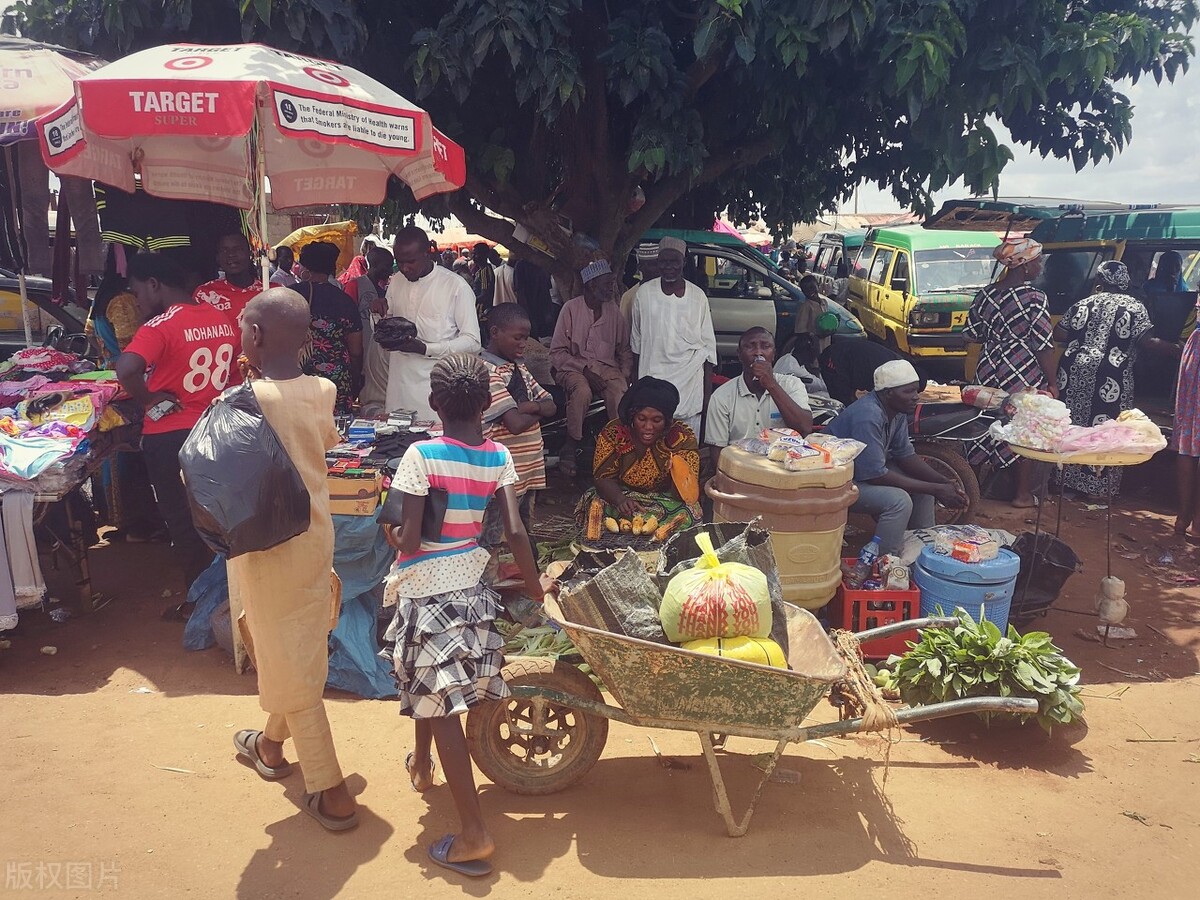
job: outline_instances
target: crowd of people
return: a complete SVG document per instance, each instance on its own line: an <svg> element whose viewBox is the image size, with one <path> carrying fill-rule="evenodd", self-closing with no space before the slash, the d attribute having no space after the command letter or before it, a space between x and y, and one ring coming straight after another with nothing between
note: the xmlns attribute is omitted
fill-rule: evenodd
<svg viewBox="0 0 1200 900"><path fill-rule="evenodd" d="M521 284L520 271L479 244L465 270L460 257L438 254L425 231L409 226L398 231L391 250L371 244L339 275L337 246L319 242L277 251L269 286L260 282L246 237L230 233L217 242L218 278L199 283L198 267L168 252L138 252L109 273L97 294L90 325L127 394L145 408L142 453L127 457L119 468L126 540L141 540L165 526L186 585L208 566L212 557L192 523L177 456L185 438L221 391L246 380L305 482L312 502L310 530L277 547L229 560L231 595L239 596L254 643L265 727L237 732L234 745L264 779L287 777L284 739L292 737L306 777L305 810L330 830L346 830L358 820L340 770L321 696L326 675L332 533L324 453L340 440L334 417L408 410L438 436L407 448L391 483L402 496L402 522L384 528L397 556L384 596L396 607L388 633L403 712L417 720L416 745L405 764L415 791L433 784L433 741L463 824L460 832L429 848L433 861L466 874L484 874L493 845L479 808L459 716L480 700L503 698L497 599L484 576L501 546L509 547L532 598L544 591L529 536L533 499L547 485L543 423L564 416L563 470L577 474L589 408L601 402L608 422L598 432L577 514L581 530L595 499L619 517L698 522L702 455L777 426L806 435L814 429L811 396L832 396L847 404L828 431L865 444L854 464L858 498L851 511L874 517L884 553L898 551L905 530L933 525L935 502L954 508L967 502L963 490L917 456L907 426L925 380L909 361L869 341L831 341L820 325L828 304L809 275L800 281L806 300L782 354L767 328L752 327L739 337L737 377L722 380L708 296L686 276L687 244L672 236L636 248L641 280L624 290L608 260L598 256L578 270L579 295L549 309ZM978 381L1008 390L1034 388L1065 399L1077 424L1094 424L1129 408L1137 352L1183 354L1176 431L1181 503L1177 532L1196 531L1200 435L1195 424L1200 343L1194 333L1185 347L1153 337L1147 310L1129 292L1128 272L1119 261L1100 265L1095 292L1072 306L1054 328L1037 279L1043 259L1039 244L1012 238L996 249L1005 274L975 297L965 335L981 345ZM1067 467L1066 483L1088 494L1112 492L1116 472ZM530 341L545 336L555 398L526 363ZM412 330L389 350L370 338L386 319L404 319ZM1018 467L1016 506L1036 503L1028 471ZM1010 461L1008 447L987 442L976 450L1000 466ZM1179 280L1168 259L1158 267L1164 281ZM167 615L186 619L187 603ZM1066 349L1056 363L1054 341Z"/></svg>

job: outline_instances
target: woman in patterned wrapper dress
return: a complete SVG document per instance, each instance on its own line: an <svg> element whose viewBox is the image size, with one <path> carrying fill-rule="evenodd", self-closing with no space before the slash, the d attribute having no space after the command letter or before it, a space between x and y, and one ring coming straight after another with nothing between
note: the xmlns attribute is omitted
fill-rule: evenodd
<svg viewBox="0 0 1200 900"><path fill-rule="evenodd" d="M1052 327L1046 295L1032 285L1043 269L1042 245L1028 238L1009 238L996 247L992 254L1006 270L1001 278L983 289L974 298L963 334L966 341L982 344L975 380L980 384L999 388L1010 393L1026 389L1041 390L1057 396ZM967 457L973 466L987 461L998 467L1005 467L1016 461L1016 494L1011 504L1018 508L1033 507L1038 503L1032 492L1033 461L1026 459L1017 460L1016 454L1005 444L986 436L973 445Z"/></svg>
<svg viewBox="0 0 1200 900"><path fill-rule="evenodd" d="M688 426L674 416L680 394L671 382L647 376L632 385L621 401L618 418L610 421L597 437L593 468L596 485L584 493L576 509L576 523L580 533L584 533L592 501L598 498L605 504L605 517L632 519L633 515L655 516L662 524L680 514L684 514L683 528L700 521L702 513L698 502L685 502L675 482L674 460L679 459L697 481L699 477L699 451L696 436Z"/></svg>
<svg viewBox="0 0 1200 900"><path fill-rule="evenodd" d="M1170 351L1173 345L1153 337L1151 317L1142 302L1127 293L1130 283L1127 267L1121 262L1110 259L1099 266L1094 294L1071 305L1054 331L1055 340L1067 345L1059 365L1058 382L1060 397L1070 408L1073 425L1090 427L1115 418L1123 411L1132 408L1134 393L1134 366L1139 350ZM1118 494L1123 470L1119 467L1065 466L1062 475L1065 486L1096 499Z"/></svg>

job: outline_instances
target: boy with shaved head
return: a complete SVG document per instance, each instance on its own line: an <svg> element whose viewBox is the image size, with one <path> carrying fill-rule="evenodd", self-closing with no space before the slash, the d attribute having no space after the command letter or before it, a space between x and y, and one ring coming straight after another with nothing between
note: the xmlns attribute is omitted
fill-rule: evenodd
<svg viewBox="0 0 1200 900"><path fill-rule="evenodd" d="M245 729L234 735L235 748L265 780L277 780L290 774L293 766L284 759L283 743L290 735L304 774L306 791L300 805L328 831L345 831L357 825L357 815L339 766L322 697L328 671L327 642L331 619L331 576L334 535L329 505L325 451L341 441L333 421L336 387L324 378L302 375L299 356L309 334L311 315L306 301L293 290L277 286L260 294L246 306L240 324L248 379L263 412L301 476L311 498L310 523L308 531L268 550L247 553L227 561L231 595L241 600L252 640L262 708L269 714L264 731Z"/></svg>

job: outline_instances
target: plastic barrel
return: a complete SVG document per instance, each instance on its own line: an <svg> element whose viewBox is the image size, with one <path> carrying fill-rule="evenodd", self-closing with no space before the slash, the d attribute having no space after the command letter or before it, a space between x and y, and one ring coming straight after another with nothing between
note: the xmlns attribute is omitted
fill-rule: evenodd
<svg viewBox="0 0 1200 900"><path fill-rule="evenodd" d="M923 617L937 614L938 607L946 614L951 614L955 608L962 607L976 620L984 618L996 625L1002 632L1006 630L1017 576L1020 570L1020 558L1010 550L1002 548L995 559L972 564L937 554L927 546L921 553L914 571L914 580L921 592L920 612Z"/></svg>
<svg viewBox="0 0 1200 900"><path fill-rule="evenodd" d="M729 446L722 451L717 474L707 483L706 492L714 504L714 522L738 522L760 517L771 538L784 600L805 608L818 610L832 599L841 581L841 547L848 509L858 497L852 478L852 465L790 473L780 464Z"/></svg>

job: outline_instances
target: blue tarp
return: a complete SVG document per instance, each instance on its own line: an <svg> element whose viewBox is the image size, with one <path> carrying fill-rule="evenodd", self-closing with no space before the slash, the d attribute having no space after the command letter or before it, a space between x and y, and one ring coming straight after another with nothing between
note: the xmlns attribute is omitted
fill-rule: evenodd
<svg viewBox="0 0 1200 900"><path fill-rule="evenodd" d="M334 568L342 582L343 604L337 628L331 633L328 686L373 699L396 698L396 686L388 664L377 656L377 616L382 592L380 587L394 556L374 518L363 516L334 516L335 535ZM194 583L189 591L188 600L197 604L185 629L182 643L187 650L204 650L217 643L210 622L212 616L228 599L228 584L224 557L218 556L213 563Z"/></svg>

